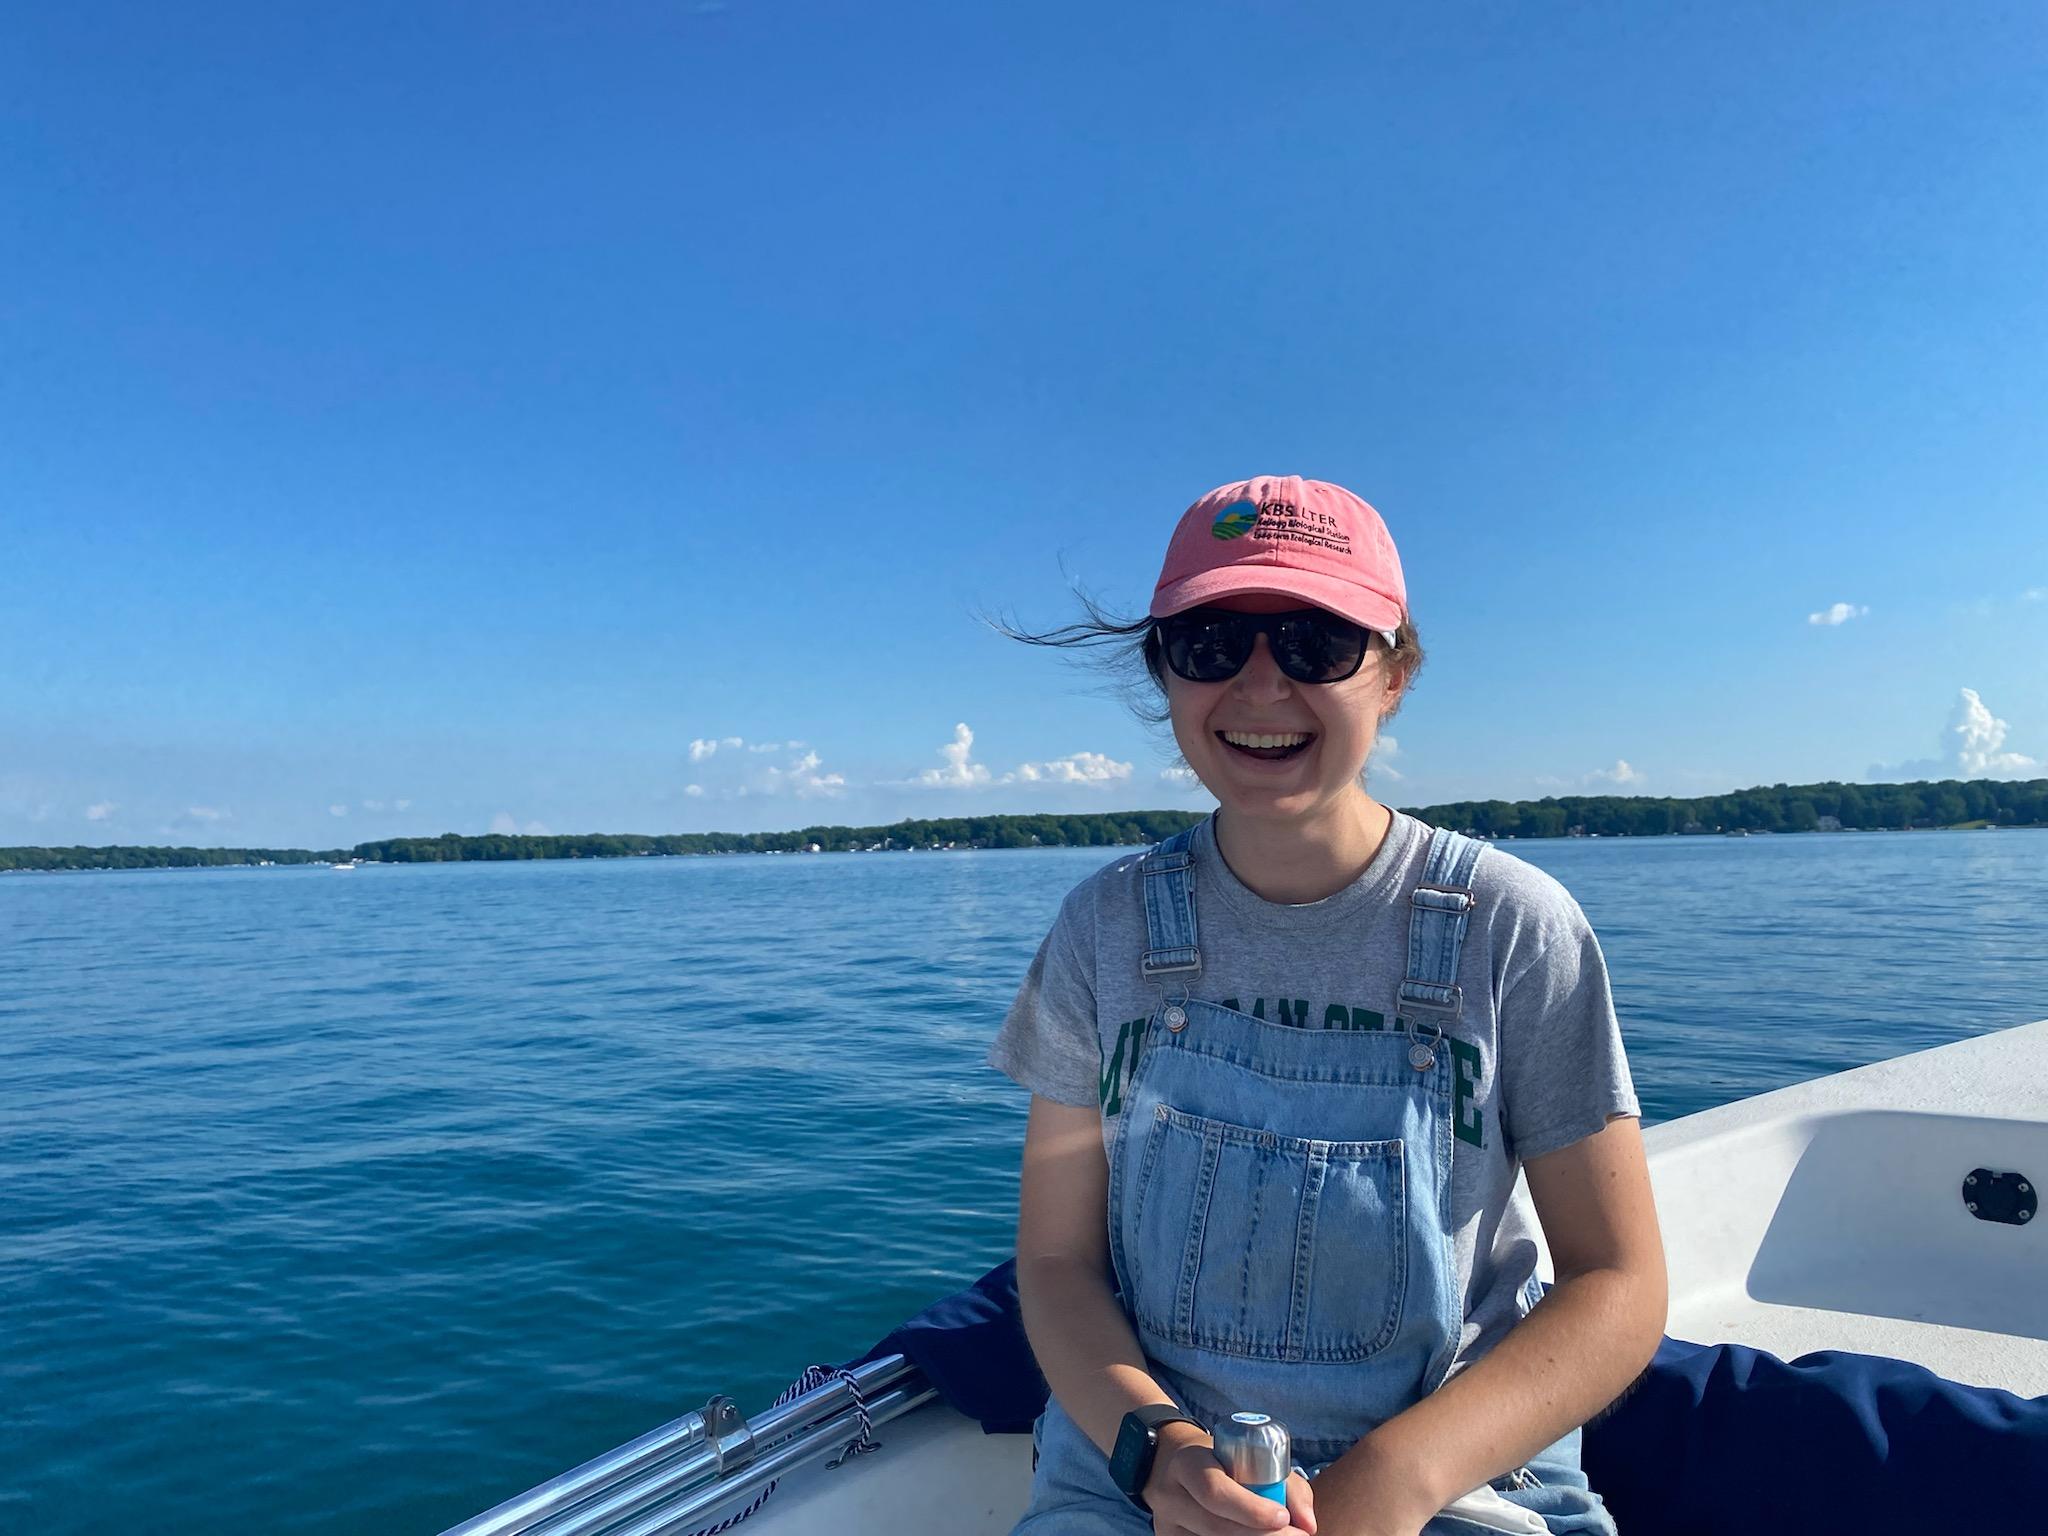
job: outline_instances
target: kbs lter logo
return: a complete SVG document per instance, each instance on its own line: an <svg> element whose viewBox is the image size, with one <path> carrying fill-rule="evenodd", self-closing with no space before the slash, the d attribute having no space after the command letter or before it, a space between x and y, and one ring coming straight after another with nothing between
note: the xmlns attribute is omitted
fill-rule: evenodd
<svg viewBox="0 0 2048 1536"><path fill-rule="evenodd" d="M1268 540L1309 545L1349 556L1351 543L1337 518L1327 513L1311 511L1285 499L1271 498L1257 503L1245 498L1223 508L1212 524L1212 535L1219 540L1232 540L1253 532Z"/></svg>
<svg viewBox="0 0 2048 1536"><path fill-rule="evenodd" d="M1212 535L1219 540L1229 540L1237 538L1251 531L1256 523L1259 509L1249 500L1241 500L1224 508L1212 525Z"/></svg>

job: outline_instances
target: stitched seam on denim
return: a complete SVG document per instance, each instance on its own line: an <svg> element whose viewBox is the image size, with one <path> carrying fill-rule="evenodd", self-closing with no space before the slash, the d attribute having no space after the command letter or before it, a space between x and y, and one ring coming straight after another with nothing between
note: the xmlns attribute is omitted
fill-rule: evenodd
<svg viewBox="0 0 2048 1536"><path fill-rule="evenodd" d="M1318 1138L1295 1137L1256 1128L1242 1126L1213 1117L1196 1115L1164 1104L1167 1121L1193 1134L1209 1136L1260 1152L1299 1151L1306 1155L1320 1148L1352 1160L1365 1161L1377 1156L1388 1157L1400 1155L1391 1150L1402 1146L1404 1137L1341 1141Z"/></svg>
<svg viewBox="0 0 2048 1536"><path fill-rule="evenodd" d="M1177 866L1165 872L1165 921L1175 936L1177 946L1191 948L1198 946L1198 937L1192 899L1192 855L1183 853Z"/></svg>
<svg viewBox="0 0 2048 1536"><path fill-rule="evenodd" d="M1382 1347L1394 1337L1405 1309L1408 1287L1411 1242L1405 1241L1398 1245L1397 1278L1384 1327L1376 1347ZM1403 1155L1396 1170L1398 1197L1395 1215L1396 1228L1405 1234L1409 1234L1407 1165L1404 1146ZM1452 1331L1454 1337L1458 1330L1454 1324Z"/></svg>
<svg viewBox="0 0 2048 1536"><path fill-rule="evenodd" d="M1251 1310L1252 1256L1257 1248L1257 1233L1268 1172L1273 1159L1260 1155L1262 1149L1252 1148L1252 1166L1256 1176L1249 1198L1250 1218L1243 1260L1241 1265L1237 1316L1231 1331L1248 1346L1255 1342L1255 1324Z"/></svg>
<svg viewBox="0 0 2048 1536"><path fill-rule="evenodd" d="M1148 1128L1145 1149L1139 1168L1131 1225L1134 1231L1139 1228L1160 1148L1165 1138L1163 1125L1156 1123ZM1143 1277L1138 1268L1137 1252L1133 1251L1125 1254L1125 1264L1129 1273L1130 1287L1126 1301L1133 1314L1139 1316L1156 1331L1160 1331L1160 1320L1144 1304L1142 1297ZM1122 1227L1120 1223L1115 1228L1118 1244L1122 1244ZM1135 1248L1142 1252L1141 1241Z"/></svg>
<svg viewBox="0 0 2048 1536"><path fill-rule="evenodd" d="M1398 1043L1401 1053L1398 1065L1381 1070L1347 1070L1315 1062L1285 1071L1247 1059L1233 1048L1202 1045L1183 1037L1172 1044L1172 1049L1219 1062L1246 1073L1274 1081L1384 1088L1399 1090L1415 1088L1421 1075L1407 1062L1405 1034L1392 1031L1360 1032L1329 1032L1334 1038L1383 1042L1373 1048L1390 1050Z"/></svg>
<svg viewBox="0 0 2048 1536"><path fill-rule="evenodd" d="M1308 1329L1308 1306L1313 1283L1314 1236L1322 1192L1328 1173L1328 1159L1311 1153L1309 1177L1305 1179L1302 1199L1297 1215L1293 1278L1288 1334L1284 1344L1283 1359L1300 1362L1305 1357Z"/></svg>
<svg viewBox="0 0 2048 1536"><path fill-rule="evenodd" d="M1184 1243L1175 1299L1171 1336L1178 1340L1192 1341L1195 1333L1193 1318L1194 1300L1217 1164L1221 1154L1221 1143L1205 1135L1202 1139L1202 1157L1198 1168L1189 1217L1189 1230Z"/></svg>

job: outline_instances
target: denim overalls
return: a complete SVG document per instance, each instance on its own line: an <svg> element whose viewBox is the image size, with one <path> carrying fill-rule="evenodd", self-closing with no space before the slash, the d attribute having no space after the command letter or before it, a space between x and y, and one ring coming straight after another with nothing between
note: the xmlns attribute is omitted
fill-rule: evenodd
<svg viewBox="0 0 2048 1536"><path fill-rule="evenodd" d="M1411 888L1407 969L1387 1031L1318 1030L1264 1021L1193 995L1202 969L1194 906L1190 829L1149 850L1140 863L1149 942L1140 967L1161 991L1109 1150L1108 1238L1123 1305L1157 1382L1204 1425L1246 1408L1273 1413L1291 1428L1295 1457L1313 1476L1373 1428L1442 1384L1453 1360L1463 1314L1451 1233L1452 1061L1441 1040L1461 1016L1458 960L1473 901L1470 878L1485 845L1450 831L1434 832L1419 881ZM1034 1431L1039 1464L1020 1534L1148 1532L1152 1521L1114 1489L1104 1456L1053 1400ZM1576 1430L1496 1488L1515 1505L1501 1529L1541 1512L1550 1531L1612 1533L1611 1518L1584 1486ZM1444 1514L1427 1531L1462 1536L1488 1527Z"/></svg>

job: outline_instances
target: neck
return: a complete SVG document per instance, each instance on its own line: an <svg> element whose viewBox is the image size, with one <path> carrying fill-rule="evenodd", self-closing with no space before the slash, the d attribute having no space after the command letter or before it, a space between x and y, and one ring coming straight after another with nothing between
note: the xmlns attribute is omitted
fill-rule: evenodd
<svg viewBox="0 0 2048 1536"><path fill-rule="evenodd" d="M1239 880L1261 898L1279 904L1299 904L1322 900L1358 880L1378 852L1391 826L1392 813L1360 789L1308 816L1259 817L1235 811L1218 811L1215 832L1222 857Z"/></svg>

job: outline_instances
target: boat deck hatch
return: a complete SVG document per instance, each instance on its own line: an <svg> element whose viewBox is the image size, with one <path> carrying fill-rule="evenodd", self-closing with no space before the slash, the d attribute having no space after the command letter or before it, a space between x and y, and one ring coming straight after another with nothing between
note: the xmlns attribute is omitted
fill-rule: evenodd
<svg viewBox="0 0 2048 1536"><path fill-rule="evenodd" d="M2019 1173L1978 1168L1965 1176L1962 1194L1966 1210L1980 1220L2020 1225L2032 1220L2039 1208L2034 1182Z"/></svg>

